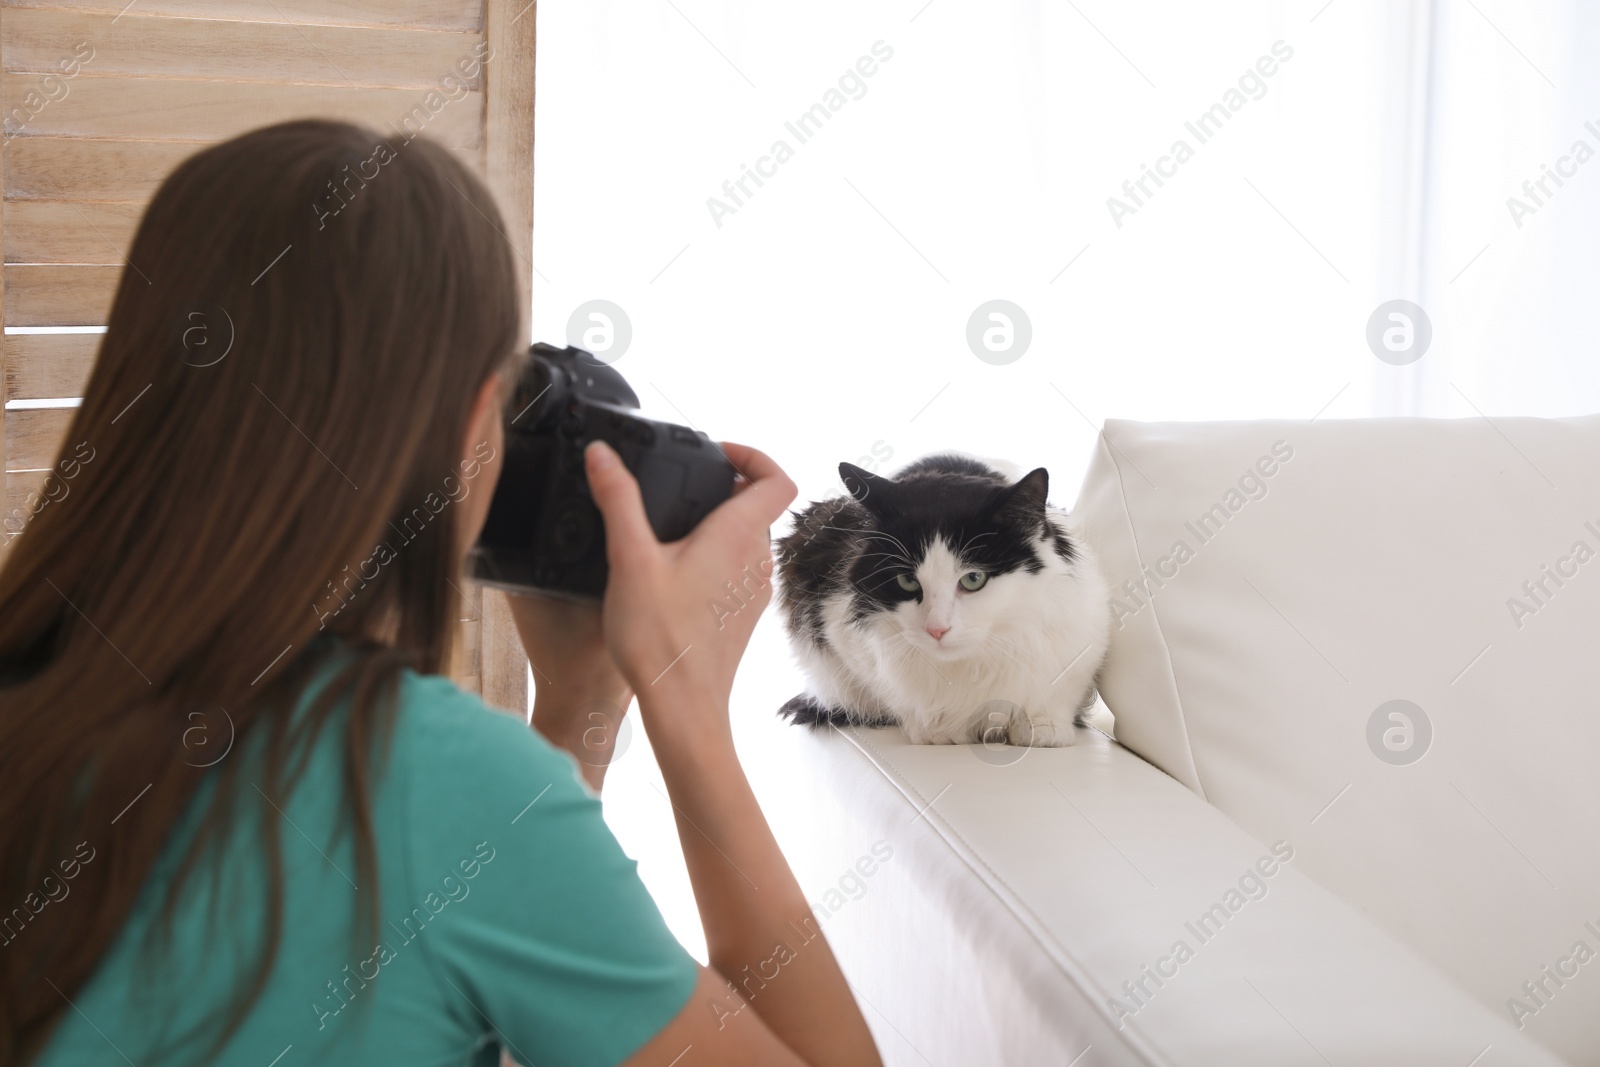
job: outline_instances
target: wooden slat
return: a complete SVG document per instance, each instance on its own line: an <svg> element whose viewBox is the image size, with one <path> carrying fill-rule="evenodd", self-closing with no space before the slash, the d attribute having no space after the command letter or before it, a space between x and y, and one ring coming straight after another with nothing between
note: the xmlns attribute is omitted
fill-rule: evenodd
<svg viewBox="0 0 1600 1067"><path fill-rule="evenodd" d="M72 325L96 325L105 323L122 267L113 266L12 265L5 266L5 323L14 326Z"/></svg>
<svg viewBox="0 0 1600 1067"><path fill-rule="evenodd" d="M519 290L527 297L531 292L536 5L528 0L485 0L485 35L492 59L485 65L486 95L484 163L485 175L503 214L521 280ZM482 694L486 702L526 716L530 710L527 663L505 593L487 589L483 591ZM528 344L530 326L525 301L521 344Z"/></svg>
<svg viewBox="0 0 1600 1067"><path fill-rule="evenodd" d="M4 347L0 347L0 477L9 466L9 428L5 403L7 387L10 381L9 352ZM0 337L4 337L4 327L9 320L6 310L6 288L3 267L0 267ZM13 154L4 138L0 138L0 173L5 173ZM10 546L9 537L0 530L0 537L8 538L0 546L0 566ZM0 263L3 263L4 227L0 225ZM0 20L0 36L3 36L3 20Z"/></svg>
<svg viewBox="0 0 1600 1067"><path fill-rule="evenodd" d="M6 467L8 472L48 469L54 466L61 443L76 413L76 409L15 409L7 412L5 428L6 436Z"/></svg>
<svg viewBox="0 0 1600 1067"><path fill-rule="evenodd" d="M4 475L5 483L4 513L0 515L0 535L9 535L19 533L32 513L29 503L29 496L40 492L50 471L11 472Z"/></svg>
<svg viewBox="0 0 1600 1067"><path fill-rule="evenodd" d="M482 626L480 620L464 620L461 625L461 636L462 660L467 663L476 663L480 654Z"/></svg>
<svg viewBox="0 0 1600 1067"><path fill-rule="evenodd" d="M53 200L147 202L165 177L185 158L205 145L188 142L83 138L79 139L19 137L7 143L5 154L4 196L8 199L40 198Z"/></svg>
<svg viewBox="0 0 1600 1067"><path fill-rule="evenodd" d="M4 380L0 398L4 400L74 397L82 397L103 334L62 334L28 335L6 335L3 346Z"/></svg>
<svg viewBox="0 0 1600 1067"><path fill-rule="evenodd" d="M59 72L64 58L82 59L81 70L93 76L123 75L301 83L347 86L433 88L452 69L474 70L472 48L479 40L478 34L418 29L295 26L282 22L234 22L149 16L136 7L124 15L41 8L18 8L5 15L3 65L7 72ZM467 84L479 89L482 78L475 74Z"/></svg>
<svg viewBox="0 0 1600 1067"><path fill-rule="evenodd" d="M138 10L147 16L154 15L249 21L299 25L391 26L460 31L481 31L482 0L138 0ZM116 16L129 6L127 0L71 0L71 8ZM4 0L8 23L11 9L59 7L59 0Z"/></svg>
<svg viewBox="0 0 1600 1067"><path fill-rule="evenodd" d="M5 136L117 137L160 140L223 140L258 127L297 118L330 116L370 124L392 139L422 132L455 149L474 149L480 142L483 101L481 92L460 92L454 101L437 90L366 88L173 79L100 77L85 73L69 81L66 96L34 109L17 109L29 93L38 93L38 74L0 74L0 105L4 110Z"/></svg>
<svg viewBox="0 0 1600 1067"><path fill-rule="evenodd" d="M478 677L481 642L481 589L475 583L463 583L458 587L461 595L460 616L454 657L446 672L461 685L464 677Z"/></svg>
<svg viewBox="0 0 1600 1067"><path fill-rule="evenodd" d="M144 205L133 203L75 202L32 200L11 200L4 203L5 254L7 263L62 263L122 265Z"/></svg>
<svg viewBox="0 0 1600 1067"><path fill-rule="evenodd" d="M480 666L482 687L478 690L487 704L515 712L526 718L530 709L527 675L527 659L511 613L507 594L500 590L486 588L483 592L483 607Z"/></svg>
<svg viewBox="0 0 1600 1067"><path fill-rule="evenodd" d="M488 0L488 16L493 59L483 67L487 76L485 123L491 134L485 138L486 175L505 220L507 237L514 249L523 280L522 292L531 293L532 216L533 208L535 10L530 7L517 16L524 5L516 0ZM525 311L524 330L529 329ZM529 343L526 333L521 342Z"/></svg>
<svg viewBox="0 0 1600 1067"><path fill-rule="evenodd" d="M477 620L461 620L458 625L454 657L445 672L453 678L476 677L481 654L480 647L481 623Z"/></svg>

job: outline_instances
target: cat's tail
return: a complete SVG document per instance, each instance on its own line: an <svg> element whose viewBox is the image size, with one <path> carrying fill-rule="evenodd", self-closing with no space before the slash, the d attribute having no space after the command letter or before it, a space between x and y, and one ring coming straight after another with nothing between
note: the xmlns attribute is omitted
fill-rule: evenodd
<svg viewBox="0 0 1600 1067"><path fill-rule="evenodd" d="M892 720L882 717L866 717L852 714L842 707L824 705L808 694L800 694L786 702L779 710L779 715L789 719L793 725L810 727L816 729L857 725L876 727L896 725Z"/></svg>

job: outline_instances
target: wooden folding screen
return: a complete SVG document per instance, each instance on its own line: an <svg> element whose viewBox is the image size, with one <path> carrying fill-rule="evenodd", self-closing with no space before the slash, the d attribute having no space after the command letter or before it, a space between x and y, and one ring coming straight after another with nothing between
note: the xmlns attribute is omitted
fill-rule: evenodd
<svg viewBox="0 0 1600 1067"><path fill-rule="evenodd" d="M419 106L428 107L425 133L455 148L487 178L506 215L507 233L530 293L535 10L529 0L20 0L4 0L0 10L0 99L3 103L3 322L15 326L102 326L140 212L165 174L195 148L271 122L308 116L344 118L395 129ZM4 440L5 514L23 505L52 467L72 412L69 408L19 408L13 401L77 397L88 375L100 340L97 334L8 334L0 351L0 429ZM454 676L499 707L527 708L527 667L502 595L470 586ZM458 81L446 83L453 99L435 111L426 98L474 55L487 57L464 97Z"/></svg>

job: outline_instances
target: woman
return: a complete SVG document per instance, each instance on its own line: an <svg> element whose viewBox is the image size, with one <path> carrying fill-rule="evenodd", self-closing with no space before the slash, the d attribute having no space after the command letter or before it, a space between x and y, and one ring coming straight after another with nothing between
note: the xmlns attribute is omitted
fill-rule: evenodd
<svg viewBox="0 0 1600 1067"><path fill-rule="evenodd" d="M603 446L586 455L588 482L605 519L611 576L603 607L513 598L519 633L539 675L533 730L440 678L461 611L458 577L499 475L502 405L520 368L521 292L498 212L484 186L446 151L420 138L396 149L359 127L312 120L269 127L202 151L176 169L150 203L132 245L92 376L49 484L0 579L0 1064L495 1064L502 1046L523 1064L878 1064L877 1052L843 977L763 819L734 754L727 713L731 681L759 610L714 619L705 599L747 567L770 568L767 528L796 494L792 482L761 452L729 444L741 489L683 541L663 546L652 536L634 479ZM634 694L667 783L707 936L711 968L700 968L671 937L570 759L593 724L582 713L606 700L626 709Z"/></svg>

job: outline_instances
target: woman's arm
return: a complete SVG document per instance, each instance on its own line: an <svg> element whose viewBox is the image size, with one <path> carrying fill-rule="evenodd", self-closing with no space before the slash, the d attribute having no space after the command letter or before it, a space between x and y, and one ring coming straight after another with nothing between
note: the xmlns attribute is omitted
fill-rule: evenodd
<svg viewBox="0 0 1600 1067"><path fill-rule="evenodd" d="M675 1041L693 1042L701 1064L761 1063L875 1067L882 1062L828 943L764 818L735 754L727 706L733 677L757 618L770 599L771 547L769 528L796 495L795 486L769 458L755 450L728 444L727 455L741 474L739 489L684 540L664 545L657 541L645 515L636 482L609 448L592 445L586 457L590 489L605 518L610 576L603 612L603 628L614 662L639 695L640 713L666 782L707 939L712 968L723 981L719 1000L706 997L707 975L681 1016L628 1062L644 1064ZM746 606L734 614L715 609L730 581L740 590Z"/></svg>
<svg viewBox="0 0 1600 1067"><path fill-rule="evenodd" d="M809 1064L876 1065L880 1062L874 1043L828 943L761 812L729 738L708 739L686 751L658 755L677 816L678 828L706 937L711 966L785 1044ZM680 712L669 697L655 713L664 716ZM720 1018L727 1011L707 1004L690 1006Z"/></svg>
<svg viewBox="0 0 1600 1067"><path fill-rule="evenodd" d="M599 603L570 601L529 593L509 595L510 609L536 678L532 724L549 742L572 753L591 788L599 793L622 722L634 693L615 664L605 644Z"/></svg>

